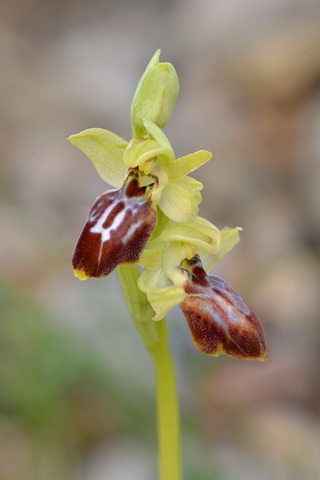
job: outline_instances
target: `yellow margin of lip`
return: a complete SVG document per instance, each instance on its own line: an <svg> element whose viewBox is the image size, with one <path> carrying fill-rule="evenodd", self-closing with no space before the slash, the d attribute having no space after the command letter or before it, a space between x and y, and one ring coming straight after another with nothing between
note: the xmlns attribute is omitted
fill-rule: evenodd
<svg viewBox="0 0 320 480"><path fill-rule="evenodd" d="M82 281L87 279L88 278L89 278L85 273L84 271L75 269L74 271L74 275L81 280L82 280Z"/></svg>

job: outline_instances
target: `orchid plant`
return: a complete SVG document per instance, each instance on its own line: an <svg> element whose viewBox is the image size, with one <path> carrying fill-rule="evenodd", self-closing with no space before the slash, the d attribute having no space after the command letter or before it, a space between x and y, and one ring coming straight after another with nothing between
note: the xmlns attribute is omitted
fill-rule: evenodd
<svg viewBox="0 0 320 480"><path fill-rule="evenodd" d="M75 248L72 260L75 274L81 280L104 277L117 269L126 302L134 323L155 363L157 398L159 468L161 480L181 480L179 412L174 372L168 341L165 316L172 307L179 305L187 320L192 339L199 350L206 355L217 356L222 353L243 359L266 360L266 342L262 325L249 305L222 279L207 274L239 241L239 227L219 229L207 220L198 216L202 184L188 175L211 158L211 153L203 150L177 158L168 139L161 129L168 124L179 90L179 81L174 67L169 63L159 63L160 49L153 56L139 82L131 106L132 139L128 142L112 132L98 128L89 129L68 137L70 142L84 152L92 162L101 178L115 189L109 190L98 197L91 208L86 222Z"/></svg>

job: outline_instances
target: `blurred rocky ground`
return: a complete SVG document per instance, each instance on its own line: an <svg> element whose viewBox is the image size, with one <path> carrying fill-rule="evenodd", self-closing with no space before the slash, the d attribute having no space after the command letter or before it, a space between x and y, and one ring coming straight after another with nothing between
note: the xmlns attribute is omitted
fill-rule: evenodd
<svg viewBox="0 0 320 480"><path fill-rule="evenodd" d="M268 480L317 479L320 466L320 394L318 369L320 364L320 268L319 263L320 213L320 5L319 0L271 0L265 3L252 0L177 0L173 1L31 0L0 2L0 157L0 277L1 281L0 326L0 480L54 480L151 479L156 468L152 368L128 317L115 274L102 281L78 282L73 276L69 258L92 202L106 187L84 156L64 140L71 134L90 127L104 127L130 139L129 107L138 79L155 49L162 48L161 60L173 62L180 79L180 95L166 132L178 156L204 148L213 152L213 159L195 174L205 185L200 213L218 226L243 226L240 245L215 269L251 304L265 326L270 356L265 364L202 357L192 345L182 314L174 309L169 321L182 403L185 480L243 479Z"/></svg>

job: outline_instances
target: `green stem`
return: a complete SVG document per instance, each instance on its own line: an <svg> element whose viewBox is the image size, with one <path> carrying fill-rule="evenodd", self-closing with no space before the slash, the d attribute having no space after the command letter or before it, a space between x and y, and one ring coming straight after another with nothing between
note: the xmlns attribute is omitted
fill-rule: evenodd
<svg viewBox="0 0 320 480"><path fill-rule="evenodd" d="M117 269L120 282L128 308L134 323L153 359L155 367L156 385L157 409L158 440L160 480L181 480L180 441L180 433L179 410L176 383L172 358L170 353L166 323L165 319L156 322L152 320L154 313L146 296L138 287L138 282L140 275L137 265L119 265Z"/></svg>
<svg viewBox="0 0 320 480"><path fill-rule="evenodd" d="M163 320L156 322L156 327L159 338L159 342L150 349L154 362L155 367L157 406L158 442L159 458L159 480L181 480L180 441L179 407L173 362L169 348L167 328L165 318Z"/></svg>

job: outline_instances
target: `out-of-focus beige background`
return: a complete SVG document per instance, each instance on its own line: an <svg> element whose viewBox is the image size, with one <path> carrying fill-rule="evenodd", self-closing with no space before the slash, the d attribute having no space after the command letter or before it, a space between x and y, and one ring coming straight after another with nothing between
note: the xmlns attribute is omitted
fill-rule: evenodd
<svg viewBox="0 0 320 480"><path fill-rule="evenodd" d="M194 175L205 184L200 214L219 226L242 226L241 242L216 270L254 307L266 330L269 360L265 363L202 356L193 346L182 312L174 308L168 319L182 407L183 448L185 480L316 480L320 469L320 399L319 376L320 354L320 285L319 248L320 226L320 5L318 0L229 0L169 1L35 0L2 2L0 8L0 136L1 140L0 193L0 480L147 480L156 478L156 439L152 365L128 316L115 273L105 280L80 282L73 275L69 259L92 202L107 188L84 155L64 140L71 134L90 127L103 127L130 139L130 103L138 80L155 49L162 48L161 60L174 63L180 79L181 90L171 122L165 130L178 157L202 148L213 151L213 159Z"/></svg>

